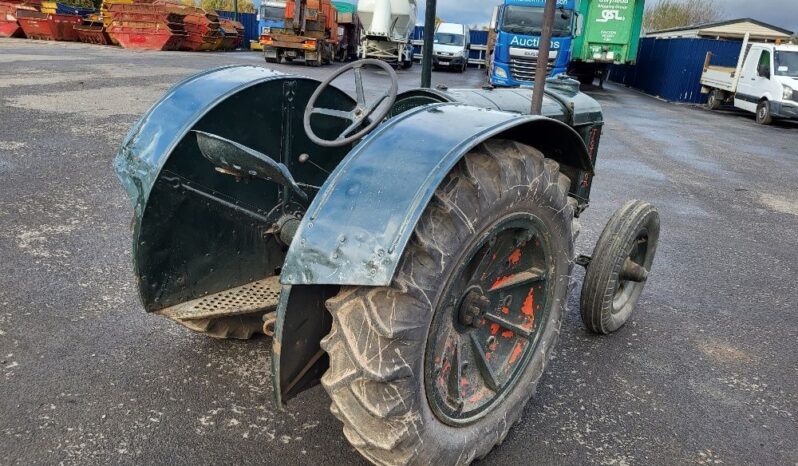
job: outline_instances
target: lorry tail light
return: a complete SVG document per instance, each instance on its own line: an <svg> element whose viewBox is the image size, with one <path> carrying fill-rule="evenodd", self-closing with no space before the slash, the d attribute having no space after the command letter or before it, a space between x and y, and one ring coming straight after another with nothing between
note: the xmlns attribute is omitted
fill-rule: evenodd
<svg viewBox="0 0 798 466"><path fill-rule="evenodd" d="M273 41L273 39L271 36L267 35L262 35L260 38L260 43L263 45L272 45Z"/></svg>
<svg viewBox="0 0 798 466"><path fill-rule="evenodd" d="M315 49L317 44L317 41L314 39L310 40L305 40L302 45L303 45L303 48L310 49Z"/></svg>

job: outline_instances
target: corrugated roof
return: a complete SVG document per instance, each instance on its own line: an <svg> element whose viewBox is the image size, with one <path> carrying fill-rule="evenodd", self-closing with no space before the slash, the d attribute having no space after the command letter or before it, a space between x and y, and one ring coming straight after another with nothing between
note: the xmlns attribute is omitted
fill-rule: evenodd
<svg viewBox="0 0 798 466"><path fill-rule="evenodd" d="M654 31L649 31L648 34L657 34L661 33L694 30L701 30L718 27L730 25L737 23L749 22L785 34L792 36L793 32L767 23L750 18L741 18L739 19L729 20L720 22L712 23L699 24L688 26L672 28Z"/></svg>

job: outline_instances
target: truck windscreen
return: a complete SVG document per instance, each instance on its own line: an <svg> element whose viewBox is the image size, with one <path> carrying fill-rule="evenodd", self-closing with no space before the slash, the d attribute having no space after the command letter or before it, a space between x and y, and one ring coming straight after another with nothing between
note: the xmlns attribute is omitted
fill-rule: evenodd
<svg viewBox="0 0 798 466"><path fill-rule="evenodd" d="M451 45L460 46L464 45L464 36L459 34L445 33L436 33L434 37L434 44Z"/></svg>
<svg viewBox="0 0 798 466"><path fill-rule="evenodd" d="M539 7L511 6L507 6L504 11L501 30L505 32L528 35L538 35L542 33L543 15L544 9ZM571 14L567 12L564 15L561 10L555 13L555 20L553 28L553 37L558 37L569 36L571 33L572 23Z"/></svg>
<svg viewBox="0 0 798 466"><path fill-rule="evenodd" d="M261 5L260 16L263 19L283 19L285 13L285 9L280 7L273 6Z"/></svg>
<svg viewBox="0 0 798 466"><path fill-rule="evenodd" d="M776 51L775 56L775 74L781 76L798 77L798 52L790 51Z"/></svg>

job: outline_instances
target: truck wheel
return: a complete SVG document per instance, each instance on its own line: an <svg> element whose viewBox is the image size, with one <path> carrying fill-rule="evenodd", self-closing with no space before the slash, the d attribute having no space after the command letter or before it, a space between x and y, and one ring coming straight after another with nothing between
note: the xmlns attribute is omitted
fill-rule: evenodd
<svg viewBox="0 0 798 466"><path fill-rule="evenodd" d="M320 67L322 64L322 51L320 48L316 54L316 58L308 58L307 53L305 56L305 62L306 66L315 67Z"/></svg>
<svg viewBox="0 0 798 466"><path fill-rule="evenodd" d="M485 455L505 438L510 427L518 420L527 401L531 398L558 336L565 305L573 253L573 204L568 198L570 180L559 172L559 166L531 147L507 140L491 140L476 147L446 176L420 220L403 255L391 287L347 287L326 303L334 319L331 333L321 341L330 358L330 367L321 382L332 398L331 412L344 423L344 436L362 455L377 464L466 464Z"/></svg>
<svg viewBox="0 0 798 466"><path fill-rule="evenodd" d="M707 108L711 110L715 110L719 109L725 99L724 98L722 91L718 90L719 89L715 89L710 92L707 103Z"/></svg>
<svg viewBox="0 0 798 466"><path fill-rule="evenodd" d="M756 117L756 123L763 125L770 125L773 121L773 117L771 111L771 106L768 100L764 100L759 103L757 108Z"/></svg>
<svg viewBox="0 0 798 466"><path fill-rule="evenodd" d="M634 200L628 202L615 212L604 229L597 243L583 283L581 298L581 317L588 330L598 334L609 334L623 326L629 318L642 292L656 252L660 227L659 213L650 203Z"/></svg>
<svg viewBox="0 0 798 466"><path fill-rule="evenodd" d="M578 80L582 86L591 86L593 83L595 79L595 75L592 73L588 74L580 74L576 76Z"/></svg>
<svg viewBox="0 0 798 466"><path fill-rule="evenodd" d="M332 44L325 44L323 49L322 50L324 51L322 63L326 65L327 64L331 64L334 60L335 56L335 52L333 47Z"/></svg>

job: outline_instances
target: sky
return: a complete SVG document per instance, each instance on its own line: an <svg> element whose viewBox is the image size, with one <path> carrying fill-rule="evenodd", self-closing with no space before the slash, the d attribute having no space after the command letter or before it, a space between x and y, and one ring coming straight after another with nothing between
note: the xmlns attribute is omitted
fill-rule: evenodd
<svg viewBox="0 0 798 466"><path fill-rule="evenodd" d="M793 31L798 33L798 0L716 0L722 9L725 18L730 19L749 17L783 28ZM489 23L493 5L499 4L501 0L437 0L437 16L448 22L482 25ZM416 0L419 6L418 23L423 23L425 0Z"/></svg>

